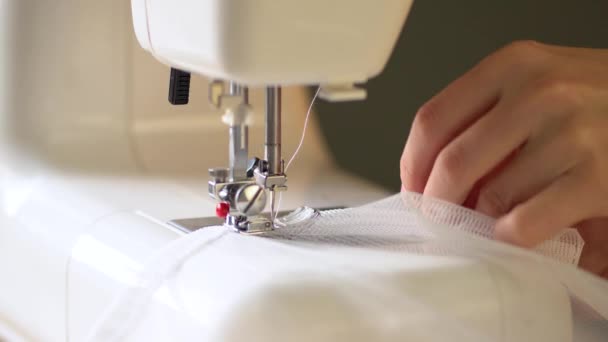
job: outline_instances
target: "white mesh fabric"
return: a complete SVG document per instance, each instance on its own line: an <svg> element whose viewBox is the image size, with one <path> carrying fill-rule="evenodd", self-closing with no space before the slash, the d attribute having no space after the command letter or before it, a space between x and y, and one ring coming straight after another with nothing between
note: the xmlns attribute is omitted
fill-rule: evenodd
<svg viewBox="0 0 608 342"><path fill-rule="evenodd" d="M573 326L573 320L584 322L574 327L592 325L598 332L588 336L605 337L608 312L608 286L606 282L575 268L583 242L574 230L568 230L531 252L491 241L493 220L457 206L412 194L402 194L358 208L328 211L308 222L279 229L262 237L239 235L220 227L204 229L178 240L160 252L141 275L139 286L128 289L110 306L91 335L90 341L160 341L165 340L198 341L381 341L536 341L540 340L563 341L593 341L592 337L582 337ZM574 320L567 294L577 299Z"/></svg>
<svg viewBox="0 0 608 342"><path fill-rule="evenodd" d="M488 239L492 239L493 233L494 219L465 208L435 199L429 199L414 193L404 193L356 208L326 211L321 213L320 217L310 222L275 231L267 236L275 238L336 245L359 246L389 250L399 250L414 253L450 254L445 245L434 239L435 236L440 237L453 236L446 230L434 235L436 225L448 226L457 236L467 238L463 233L471 234ZM536 252L559 261L577 265L584 243L577 231L573 229L565 229L562 233L550 240L546 241L536 248ZM435 223L420 222L425 218ZM455 238L451 243L454 250Z"/></svg>

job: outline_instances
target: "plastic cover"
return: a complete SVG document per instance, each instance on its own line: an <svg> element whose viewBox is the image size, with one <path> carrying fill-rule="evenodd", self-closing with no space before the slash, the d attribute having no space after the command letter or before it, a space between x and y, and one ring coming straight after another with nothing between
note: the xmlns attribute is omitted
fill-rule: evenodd
<svg viewBox="0 0 608 342"><path fill-rule="evenodd" d="M608 337L608 282L575 267L584 244L576 230L568 229L531 252L491 240L494 220L461 207L411 193L403 193L362 207L324 212L312 219L283 227L263 236L249 236L235 233L223 227L206 228L177 240L158 253L141 274L139 284L124 291L109 307L91 333L89 341L422 341L605 341Z"/></svg>

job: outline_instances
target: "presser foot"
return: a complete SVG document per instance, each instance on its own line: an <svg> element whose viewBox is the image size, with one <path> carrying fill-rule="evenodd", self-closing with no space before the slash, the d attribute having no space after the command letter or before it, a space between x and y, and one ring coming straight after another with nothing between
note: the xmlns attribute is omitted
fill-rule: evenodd
<svg viewBox="0 0 608 342"><path fill-rule="evenodd" d="M200 229L211 227L224 226L228 227L234 231L240 233L257 235L269 232L275 228L272 222L270 213L263 213L254 217L234 216L228 216L224 219L216 217L205 217L178 219L167 222L168 224L173 227L184 233L191 233ZM279 215L283 215L288 214L288 212L280 212Z"/></svg>
<svg viewBox="0 0 608 342"><path fill-rule="evenodd" d="M224 225L229 227L240 233L244 233L252 235L262 234L270 231L274 230L274 225L271 219L273 218L270 215L267 217L260 215L252 217L239 216L235 216L229 215L226 220Z"/></svg>
<svg viewBox="0 0 608 342"><path fill-rule="evenodd" d="M315 219L320 216L321 212L328 210L345 209L341 206L318 209L307 207L301 207L291 211L282 211L278 213L275 222L271 222L271 214L267 212L254 217L241 217L240 225L240 229L232 225L227 225L236 232L246 234L259 235L273 231L275 228L279 229L296 224L302 224ZM169 225L186 234L208 227L226 226L228 220L235 220L227 218L226 221L216 217L202 217L198 218L177 219L168 222Z"/></svg>

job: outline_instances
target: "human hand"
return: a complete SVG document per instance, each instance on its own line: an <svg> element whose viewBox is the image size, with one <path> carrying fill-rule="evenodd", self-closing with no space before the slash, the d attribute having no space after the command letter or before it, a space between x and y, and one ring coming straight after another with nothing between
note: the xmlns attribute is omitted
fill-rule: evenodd
<svg viewBox="0 0 608 342"><path fill-rule="evenodd" d="M405 189L460 204L466 203L481 212L497 218L496 238L525 247L534 246L566 227L577 226L586 243L580 266L608 277L608 219L601 219L608 216L608 50L557 47L526 41L511 44L488 57L421 107L414 121L401 161L401 179Z"/></svg>

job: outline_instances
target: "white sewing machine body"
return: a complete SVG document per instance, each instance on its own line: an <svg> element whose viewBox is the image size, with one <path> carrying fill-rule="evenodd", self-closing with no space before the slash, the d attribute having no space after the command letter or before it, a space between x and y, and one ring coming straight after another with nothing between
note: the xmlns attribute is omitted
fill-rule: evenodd
<svg viewBox="0 0 608 342"><path fill-rule="evenodd" d="M149 56L135 40L129 3L122 0L94 1L45 1L1 0L0 5L0 161L2 204L0 215L0 336L38 341L81 341L102 310L122 286L133 281L138 268L155 250L181 235L165 224L169 219L214 216L215 205L206 194L208 168L226 162L228 145L226 128L217 112L209 107L206 100L206 81L193 78L192 90L197 93L188 107L171 107L166 100L168 69ZM357 205L385 196L384 191L341 171L333 163L313 122L309 128L305 146L290 175L290 190L283 198L283 208L288 209L304 204L320 207ZM284 90L284 120L285 150L291 153L298 142L309 97L303 89L295 87ZM261 113L257 112L250 130L252 145L261 150L263 130ZM260 93L252 91L252 103L260 102Z"/></svg>
<svg viewBox="0 0 608 342"><path fill-rule="evenodd" d="M234 81L248 86L342 84L363 83L380 73L388 60L408 14L412 0L383 0L381 4L367 0L280 0L136 0L132 1L135 32L139 43L159 60L168 65L213 78Z"/></svg>

